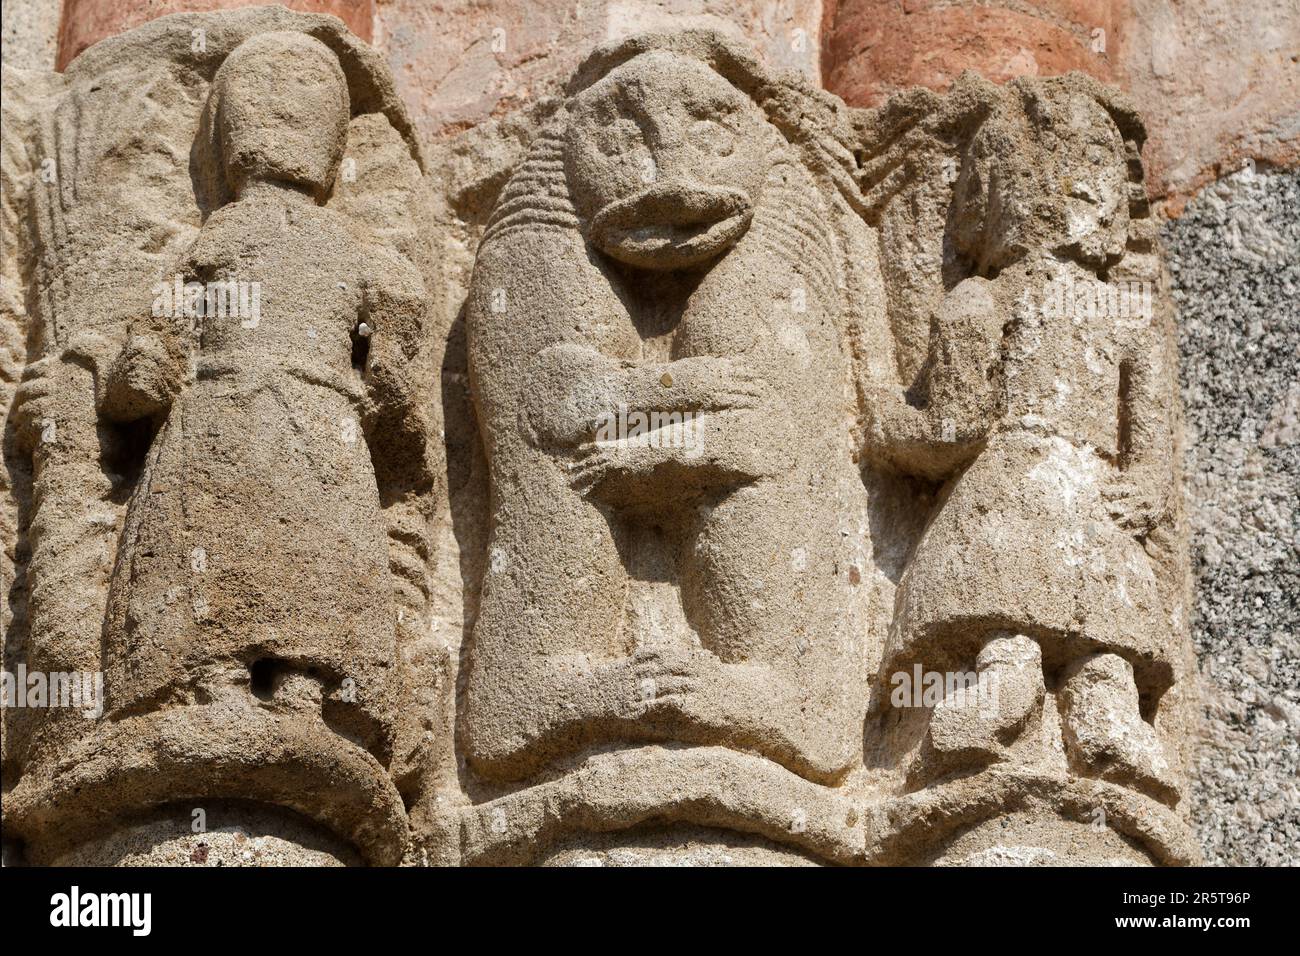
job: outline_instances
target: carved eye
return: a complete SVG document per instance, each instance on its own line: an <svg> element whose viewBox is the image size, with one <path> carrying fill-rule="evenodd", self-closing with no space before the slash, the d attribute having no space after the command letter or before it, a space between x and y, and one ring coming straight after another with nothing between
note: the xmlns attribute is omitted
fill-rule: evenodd
<svg viewBox="0 0 1300 956"><path fill-rule="evenodd" d="M727 156L732 152L734 145L734 138L732 133L722 125L714 121L701 119L693 123L690 128L690 141L695 148L706 154L720 156Z"/></svg>
<svg viewBox="0 0 1300 956"><path fill-rule="evenodd" d="M641 131L635 122L625 119L614 119L598 132L597 139L600 148L603 153L610 156L624 155L632 152L643 145Z"/></svg>

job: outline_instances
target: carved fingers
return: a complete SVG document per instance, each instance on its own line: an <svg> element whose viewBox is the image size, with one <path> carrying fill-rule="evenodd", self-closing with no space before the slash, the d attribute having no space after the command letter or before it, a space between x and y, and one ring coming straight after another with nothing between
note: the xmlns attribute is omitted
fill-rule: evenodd
<svg viewBox="0 0 1300 956"><path fill-rule="evenodd" d="M765 380L745 364L728 358L711 356L695 356L677 360L665 366L656 379L660 387L658 404L654 396L650 396L650 407L712 411L750 409L758 406L771 392Z"/></svg>
<svg viewBox="0 0 1300 956"><path fill-rule="evenodd" d="M1166 492L1152 489L1147 483L1125 479L1121 479L1102 488L1102 497L1108 514L1124 530L1134 534L1141 535L1148 533L1164 520L1169 512Z"/></svg>
<svg viewBox="0 0 1300 956"><path fill-rule="evenodd" d="M620 683L617 697L626 717L636 719L655 713L668 714L682 714L688 706L688 701L697 697L704 688L708 677L708 659L716 660L706 653L677 647L642 647L628 658L610 665L613 677Z"/></svg>
<svg viewBox="0 0 1300 956"><path fill-rule="evenodd" d="M16 443L20 449L30 452L40 446L52 447L69 433L94 424L96 417L94 373L80 362L70 361L67 351L60 355L49 356L28 364L15 394L12 419Z"/></svg>
<svg viewBox="0 0 1300 956"><path fill-rule="evenodd" d="M631 666L637 681L638 700L647 708L668 704L700 689L700 673L693 656L679 649L647 647L637 650L631 660Z"/></svg>
<svg viewBox="0 0 1300 956"><path fill-rule="evenodd" d="M55 377L61 361L56 357L46 357L29 364L24 372L22 381L15 392L13 420L16 438L21 448L29 451L40 442L44 433L46 440L52 440L57 435L59 387Z"/></svg>
<svg viewBox="0 0 1300 956"><path fill-rule="evenodd" d="M619 451L617 446L592 443L579 448L576 459L569 464L569 476L571 487L583 494L588 494L600 485L615 469Z"/></svg>
<svg viewBox="0 0 1300 956"><path fill-rule="evenodd" d="M643 436L639 439L619 439L609 442L593 442L580 445L574 457L567 465L571 488L583 494L596 494L603 483L616 476L645 477L662 465L685 458L687 447L668 447L646 439L654 436Z"/></svg>

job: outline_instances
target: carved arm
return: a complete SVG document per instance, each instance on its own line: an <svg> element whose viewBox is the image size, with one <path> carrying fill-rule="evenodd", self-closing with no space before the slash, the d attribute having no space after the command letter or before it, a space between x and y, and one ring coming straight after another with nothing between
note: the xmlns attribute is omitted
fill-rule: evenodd
<svg viewBox="0 0 1300 956"><path fill-rule="evenodd" d="M940 481L969 463L979 449L999 410L1001 323L999 311L986 280L975 278L965 280L946 295L933 324L930 347L920 384L926 400L921 408L910 403L901 385L869 382L864 388L867 408L863 450L869 459L888 468Z"/></svg>
<svg viewBox="0 0 1300 956"><path fill-rule="evenodd" d="M668 362L643 363L616 360L584 346L565 342L544 349L536 355L534 382L537 386L528 393L527 420L537 441L544 446L571 449L592 440L601 422L621 412L650 411L668 412L711 411L752 407L762 391L758 379L733 360L709 356L690 357Z"/></svg>
<svg viewBox="0 0 1300 956"><path fill-rule="evenodd" d="M1122 527L1138 534L1149 532L1167 516L1173 448L1173 439L1167 399L1161 392L1161 383L1166 380L1165 345L1157 329L1147 324L1136 330L1121 366L1119 405L1120 435L1120 478L1106 492L1110 512Z"/></svg>

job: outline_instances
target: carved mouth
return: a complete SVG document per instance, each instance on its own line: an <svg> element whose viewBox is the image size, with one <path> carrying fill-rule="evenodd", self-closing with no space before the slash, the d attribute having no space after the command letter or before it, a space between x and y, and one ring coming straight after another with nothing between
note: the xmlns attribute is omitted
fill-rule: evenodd
<svg viewBox="0 0 1300 956"><path fill-rule="evenodd" d="M752 217L752 206L746 194L739 190L721 187L652 187L633 196L609 205L596 214L591 223L591 237L597 246L614 258L633 266L655 269L678 269L706 262L734 244L747 229Z"/></svg>

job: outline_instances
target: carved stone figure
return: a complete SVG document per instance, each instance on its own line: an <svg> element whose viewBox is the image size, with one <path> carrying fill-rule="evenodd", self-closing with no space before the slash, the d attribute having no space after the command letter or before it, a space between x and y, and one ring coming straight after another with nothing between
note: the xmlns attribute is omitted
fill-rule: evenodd
<svg viewBox="0 0 1300 956"><path fill-rule="evenodd" d="M414 603L390 569L424 532L409 527L435 481L435 415L427 408L428 296L397 219L385 223L392 247L372 227L373 214L419 158L399 132L408 127L374 74L359 85L358 71L373 70L329 21L267 9L239 17L214 60L168 44L217 22L204 16L161 21L78 62L64 105L127 79L115 66L152 42L191 84L181 119L160 130L161 154L183 161L150 171L154 216L167 215L154 246L187 234L187 219L203 220L187 251L168 262L127 249L111 279L141 284L86 290L74 266L83 249L53 235L37 240L36 253L68 292L49 303L43 358L30 364L17 397L17 427L37 465L30 590L41 594L59 559L41 548L81 535L76 512L102 497L128 502L110 583L79 606L86 668L104 672L104 716L98 721L55 721L78 732L74 741L39 726L23 740L25 773L5 813L49 855L66 849L89 823L75 814L109 820L188 798L212 810L229 798L264 802L289 833L302 831L285 813L311 817L348 843L327 852L396 862L406 841L401 803L388 772L400 773L413 745L403 739L399 619ZM28 661L45 661L70 597L50 590L51 600L29 609ZM98 190L80 197L54 196L46 214L89 228L113 208ZM57 122L47 135L83 138L66 177L89 177L98 158L121 150ZM91 315L94 290L127 302L108 323ZM75 755L77 773L46 778L40 766ZM111 841L76 858L91 861L113 852ZM145 203L127 176L116 192ZM89 498L97 480L112 490ZM159 108L145 85L144 106Z"/></svg>
<svg viewBox="0 0 1300 956"><path fill-rule="evenodd" d="M984 732L984 759L996 757L1042 706L1043 668L1060 694L1067 752L1081 772L1122 780L1168 798L1170 765L1148 720L1172 682L1178 650L1143 540L1162 520L1173 473L1169 404L1160 389L1169 368L1148 282L1105 282L1104 269L1121 275L1130 235L1128 159L1122 125L1141 136L1135 119L1101 91L1076 78L1044 84L1013 84L967 148L949 218L954 252L973 273L948 291L939 308L917 408L898 390L878 390L869 440L876 453L917 474L951 480L903 579L888 653L894 667L918 661L941 671L992 654L980 679L1036 682L1009 726L948 710L936 716L936 732L963 718ZM1112 718L1084 734L1092 743L1079 746L1080 709L1098 709L1104 699Z"/></svg>
<svg viewBox="0 0 1300 956"><path fill-rule="evenodd" d="M249 39L228 57L214 79L212 112L234 201L211 214L178 272L185 283L251 285L259 289L259 314L199 315L192 348L183 313L135 329L107 378L103 412L119 420L166 415L128 514L124 547L110 602L106 665L110 713L222 694L226 688L248 688L294 706L319 707L379 756L391 751L395 625L384 525L362 418L408 413L411 394L402 385L403 352L414 353L421 332L422 284L413 266L360 247L343 216L316 204L335 177L347 134L347 85L332 51L302 33L267 33ZM362 342L371 345L363 364L353 356ZM301 569L286 581L285 567Z"/></svg>
<svg viewBox="0 0 1300 956"><path fill-rule="evenodd" d="M841 266L824 199L796 151L724 65L666 42L621 47L578 75L565 108L504 190L479 251L468 307L470 369L492 473L494 516L488 576L472 648L466 742L474 769L494 778L524 777L543 763L604 741L655 740L732 746L761 753L805 777L830 782L847 770L861 746L862 656L848 605L853 560L840 534L856 483L847 443L848 363L841 337ZM620 416L675 416L685 436L651 424L643 435L602 437L601 425Z"/></svg>
<svg viewBox="0 0 1300 956"><path fill-rule="evenodd" d="M2 273L21 293L0 298L0 384L7 407L0 531L14 556L4 667L103 676L103 712L4 709L3 748L5 851L30 863L224 862L409 865L626 863L923 864L1193 862L1184 781L1195 687L1189 641L1171 314L1142 182L1142 123L1117 95L1079 76L991 85L968 74L946 94L906 90L874 110L855 110L796 76L771 74L737 42L707 31L636 35L595 49L556 98L421 150L383 62L333 19L262 8L164 18L87 50L63 74L6 76Z"/></svg>

